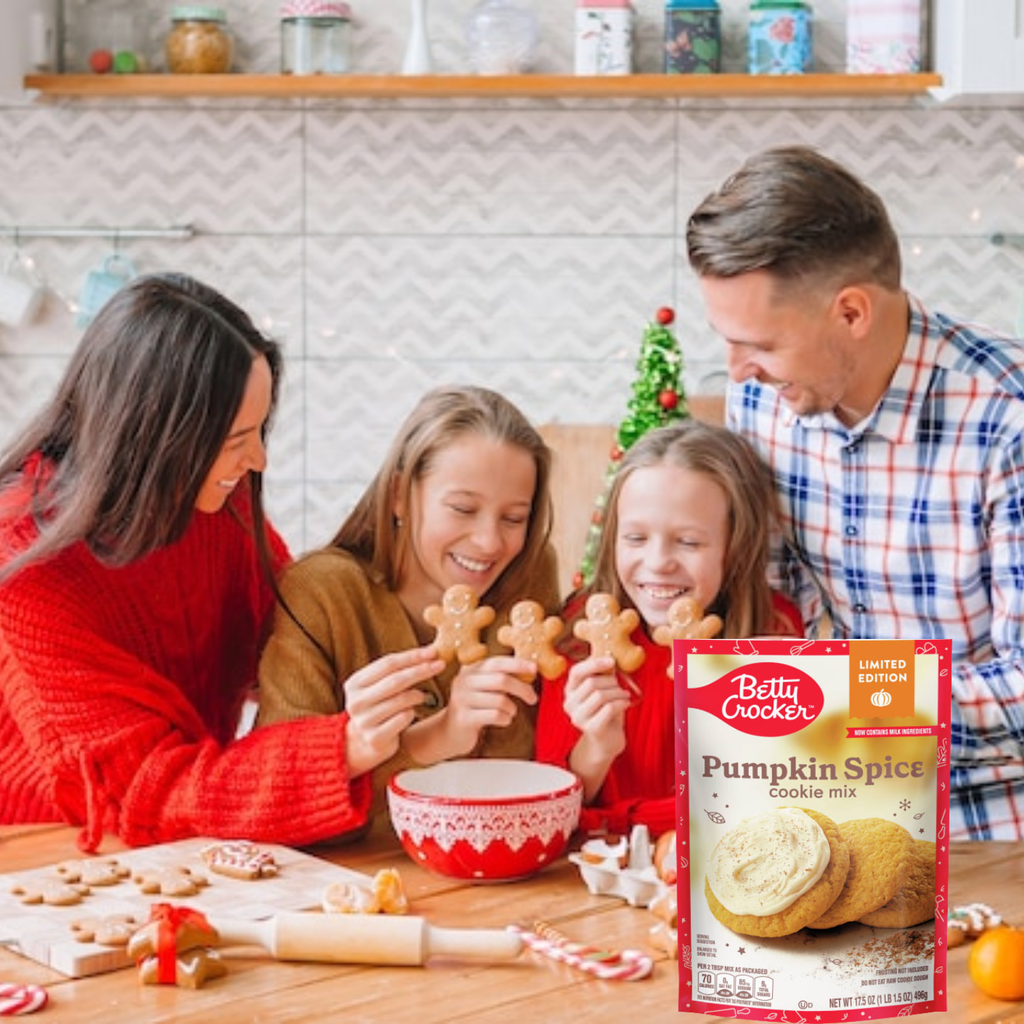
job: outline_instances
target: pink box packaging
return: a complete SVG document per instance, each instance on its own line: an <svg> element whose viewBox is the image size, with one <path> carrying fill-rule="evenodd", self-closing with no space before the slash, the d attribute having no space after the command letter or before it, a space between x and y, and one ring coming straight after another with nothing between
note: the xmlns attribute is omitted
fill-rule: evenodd
<svg viewBox="0 0 1024 1024"><path fill-rule="evenodd" d="M922 27L921 0L847 0L847 72L853 74L889 74L916 73L922 69L921 46Z"/></svg>
<svg viewBox="0 0 1024 1024"><path fill-rule="evenodd" d="M947 640L756 640L677 640L673 643L678 780L677 875L680 1011L754 1020L833 1022L880 1019L946 1010L945 982L951 693L951 642Z"/></svg>

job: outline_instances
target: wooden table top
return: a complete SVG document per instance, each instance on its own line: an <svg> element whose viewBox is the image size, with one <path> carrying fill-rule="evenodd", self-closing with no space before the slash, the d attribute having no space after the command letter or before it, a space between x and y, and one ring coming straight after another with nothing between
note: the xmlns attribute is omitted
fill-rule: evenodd
<svg viewBox="0 0 1024 1024"><path fill-rule="evenodd" d="M602 981L526 950L518 960L495 963L433 960L426 968L286 963L255 955L231 957L229 974L198 990L140 984L133 968L74 980L5 949L0 949L0 982L46 985L50 996L48 1007L28 1020L103 1024L164 1021L233 1024L252 1022L341 1020L347 1022L507 1024L508 1020L552 1024L695 1022L715 1017L677 1012L677 963L657 953L653 976L636 982ZM435 876L410 861L388 831L380 830L359 844L311 851L332 861L372 874L381 867L399 868L414 912L444 927L499 928L544 918L580 943L617 949L648 949L646 937L654 916L614 898L590 895L573 864L564 859L527 880L499 885L475 885ZM1024 924L1024 844L991 842L953 844L950 860L951 905L987 902L1012 923ZM975 988L966 974L967 946L949 950L948 977L949 1012L926 1015L928 1020L973 1024L1024 1024L1024 1004L991 1000ZM61 826L0 826L0 872L24 871L80 856L73 842L77 831ZM102 852L113 853L124 847L108 838Z"/></svg>

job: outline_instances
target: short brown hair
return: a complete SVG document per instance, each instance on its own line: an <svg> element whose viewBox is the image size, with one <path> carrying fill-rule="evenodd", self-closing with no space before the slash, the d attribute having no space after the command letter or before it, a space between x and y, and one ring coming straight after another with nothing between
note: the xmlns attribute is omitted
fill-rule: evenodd
<svg viewBox="0 0 1024 1024"><path fill-rule="evenodd" d="M901 260L898 240L881 198L845 168L809 147L792 146L770 149L752 157L696 208L687 223L686 238L690 266L700 276L729 278L761 269L789 282L826 280L836 285L874 283L891 290L900 288Z"/></svg>

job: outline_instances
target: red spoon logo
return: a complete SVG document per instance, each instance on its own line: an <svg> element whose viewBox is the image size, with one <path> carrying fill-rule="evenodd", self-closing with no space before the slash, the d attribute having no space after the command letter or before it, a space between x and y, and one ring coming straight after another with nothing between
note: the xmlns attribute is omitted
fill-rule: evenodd
<svg viewBox="0 0 1024 1024"><path fill-rule="evenodd" d="M706 686L685 690L688 707L708 712L741 732L762 737L778 737L800 731L816 719L823 708L823 691L817 682L805 672L790 665L771 662L753 662L738 667Z"/></svg>

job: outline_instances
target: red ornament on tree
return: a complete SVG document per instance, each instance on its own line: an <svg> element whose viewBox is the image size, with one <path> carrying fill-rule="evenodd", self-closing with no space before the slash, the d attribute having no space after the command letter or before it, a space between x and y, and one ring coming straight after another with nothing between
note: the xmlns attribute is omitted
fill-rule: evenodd
<svg viewBox="0 0 1024 1024"><path fill-rule="evenodd" d="M658 400L661 407L667 411L673 410L677 407L679 400L678 392L667 389L660 392Z"/></svg>
<svg viewBox="0 0 1024 1024"><path fill-rule="evenodd" d="M669 307L660 307L656 314L656 322L663 326L667 326L674 321L674 310Z"/></svg>

